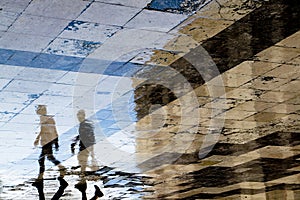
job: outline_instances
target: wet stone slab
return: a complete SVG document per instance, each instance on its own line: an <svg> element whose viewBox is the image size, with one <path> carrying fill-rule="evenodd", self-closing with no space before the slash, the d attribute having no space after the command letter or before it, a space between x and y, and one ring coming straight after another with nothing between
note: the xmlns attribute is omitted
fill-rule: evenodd
<svg viewBox="0 0 300 200"><path fill-rule="evenodd" d="M207 3L211 1L212 0L152 0L147 6L146 8L148 9L155 10L171 12L176 13L186 13L188 14L193 12L197 10Z"/></svg>

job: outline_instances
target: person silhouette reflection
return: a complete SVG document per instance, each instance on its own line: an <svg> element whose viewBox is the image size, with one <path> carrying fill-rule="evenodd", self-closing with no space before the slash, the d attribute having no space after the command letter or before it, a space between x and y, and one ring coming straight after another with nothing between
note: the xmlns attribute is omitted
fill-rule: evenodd
<svg viewBox="0 0 300 200"><path fill-rule="evenodd" d="M62 178L64 177L59 177L57 178L60 184L59 188L56 193L55 193L51 199L52 200L58 200L63 194L65 189L68 185L68 183ZM32 185L37 188L39 196L39 200L45 200L44 189L44 181L43 179L39 179L35 181Z"/></svg>
<svg viewBox="0 0 300 200"><path fill-rule="evenodd" d="M87 200L86 192L87 186L85 175L86 168L88 165L88 159L90 155L92 160L92 164L93 168L98 166L95 158L93 146L95 143L94 125L92 121L86 119L86 115L84 110L80 109L77 113L77 117L79 122L80 122L79 127L79 134L73 139L73 143L71 143L71 151L74 155L75 151L75 147L78 141L79 141L79 152L77 156L78 162L80 166L81 170L80 178L79 183L75 184L75 188L79 190L82 194L82 200ZM95 189L95 193L91 200L94 200L100 197L104 196L100 189L97 185L94 185Z"/></svg>
<svg viewBox="0 0 300 200"><path fill-rule="evenodd" d="M47 115L47 110L45 105L38 105L36 108L36 114L38 114L40 118L40 131L34 142L34 146L38 146L39 143L42 147L41 153L38 160L40 168L38 177L32 185L38 189L39 197L40 200L45 200L43 189L44 183L43 177L45 170L45 157L55 165L59 167L60 175L58 178L60 185L58 190L51 199L55 200L58 199L64 194L64 190L69 184L63 179L65 172L65 168L53 155L53 151L52 149L54 145L57 151L59 147L58 142L58 136L55 124L55 119L54 121L53 116Z"/></svg>
<svg viewBox="0 0 300 200"><path fill-rule="evenodd" d="M54 144L56 151L59 147L58 142L58 136L55 124L55 119L54 121L53 116L47 115L47 110L45 105L38 105L36 109L36 113L39 115L40 119L40 131L34 142L34 146L36 146L40 143L42 147L42 150L38 160L40 168L38 180L43 178L43 174L45 170L45 157L55 165L59 167L60 171L60 174L63 178L65 167L61 165L61 162L59 161L54 157L52 148Z"/></svg>

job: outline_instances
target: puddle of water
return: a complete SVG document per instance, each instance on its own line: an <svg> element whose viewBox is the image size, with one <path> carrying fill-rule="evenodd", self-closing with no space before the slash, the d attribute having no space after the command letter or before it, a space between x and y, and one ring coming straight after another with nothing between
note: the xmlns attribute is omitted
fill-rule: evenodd
<svg viewBox="0 0 300 200"><path fill-rule="evenodd" d="M152 2L148 4L147 8L153 10L165 11L177 13L190 13L195 11L201 7L201 5L202 5L209 1L207 0L153 0Z"/></svg>

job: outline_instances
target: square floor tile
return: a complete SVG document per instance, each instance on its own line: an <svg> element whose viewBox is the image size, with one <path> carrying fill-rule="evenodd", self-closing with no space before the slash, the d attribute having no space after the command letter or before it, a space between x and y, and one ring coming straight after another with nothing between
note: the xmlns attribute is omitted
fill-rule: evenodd
<svg viewBox="0 0 300 200"><path fill-rule="evenodd" d="M41 52L49 43L52 39L51 37L47 37L34 35L29 35L20 33L6 32L0 39L0 48L9 49L20 50L24 51Z"/></svg>
<svg viewBox="0 0 300 200"><path fill-rule="evenodd" d="M95 0L97 1L107 3L116 4L132 7L143 8L147 6L147 4L151 2L151 0Z"/></svg>
<svg viewBox="0 0 300 200"><path fill-rule="evenodd" d="M284 103L281 104L279 104L271 108L267 108L269 109L265 110L265 112L282 113L287 114L295 112L300 111L300 105L296 105Z"/></svg>
<svg viewBox="0 0 300 200"><path fill-rule="evenodd" d="M9 12L1 11L0 14L0 31L6 31L11 24L15 21L18 16L18 14L17 13Z"/></svg>
<svg viewBox="0 0 300 200"><path fill-rule="evenodd" d="M232 109L231 109L225 113L225 118L228 119L243 120L243 119L252 115L256 113L251 111L246 111L238 110L234 108Z"/></svg>
<svg viewBox="0 0 300 200"><path fill-rule="evenodd" d="M5 65L0 65L0 78L2 78L13 79L18 73L24 69L24 67L15 66Z"/></svg>
<svg viewBox="0 0 300 200"><path fill-rule="evenodd" d="M158 31L167 32L177 25L185 19L188 17L185 15L162 12L149 10L144 10L141 12L127 23L126 27L138 29L143 29L147 30Z"/></svg>
<svg viewBox="0 0 300 200"><path fill-rule="evenodd" d="M53 83L60 79L66 72L61 70L54 70L39 68L25 68L23 71L19 72L17 76L14 78L17 79L23 80L36 81L51 82Z"/></svg>
<svg viewBox="0 0 300 200"><path fill-rule="evenodd" d="M280 91L293 92L299 92L300 88L300 80L293 80L295 81L291 81L286 84L281 86L278 88L276 88Z"/></svg>
<svg viewBox="0 0 300 200"><path fill-rule="evenodd" d="M0 112L0 122L6 122L13 118L13 116L16 114L14 113L10 113ZM2 126L1 128L3 130L4 130Z"/></svg>
<svg viewBox="0 0 300 200"><path fill-rule="evenodd" d="M14 80L3 90L6 91L10 91L26 93L33 94L40 94L46 90L50 87L51 83L41 82L28 81L18 80Z"/></svg>
<svg viewBox="0 0 300 200"><path fill-rule="evenodd" d="M18 18L9 29L11 31L15 33L21 33L33 35L56 37L64 28L68 25L69 21L65 20L47 17L28 15L24 15L24 14L18 17Z"/></svg>
<svg viewBox="0 0 300 200"><path fill-rule="evenodd" d="M298 95L296 94L298 93L292 93L283 91L281 92L274 91L271 91L267 92L261 95L259 98L261 101L270 102L275 102L275 103L279 102L283 102L288 100Z"/></svg>
<svg viewBox="0 0 300 200"><path fill-rule="evenodd" d="M285 79L269 76L261 76L246 84L242 87L253 88L253 89L266 90L274 90L274 89L279 87L285 84L289 81L289 79Z"/></svg>
<svg viewBox="0 0 300 200"><path fill-rule="evenodd" d="M94 2L89 8L78 17L78 20L90 22L94 22L109 25L115 25L122 26L141 10L140 9L116 5Z"/></svg>
<svg viewBox="0 0 300 200"><path fill-rule="evenodd" d="M295 48L300 48L300 44L299 42L295 42L295 41L299 41L300 39L300 31L299 31L294 34L281 41L278 43L277 44L277 45L282 46L290 47Z"/></svg>
<svg viewBox="0 0 300 200"><path fill-rule="evenodd" d="M266 76L273 76L281 78L287 78L292 79L300 77L300 70L299 66L293 65L279 65L281 66L277 67L263 75Z"/></svg>
<svg viewBox="0 0 300 200"><path fill-rule="evenodd" d="M25 107L26 107L25 105L17 103L0 103L0 108L1 112L8 113L18 113Z"/></svg>
<svg viewBox="0 0 300 200"><path fill-rule="evenodd" d="M293 59L294 58L298 57L300 54L300 49L294 48L286 48L277 46L273 46L269 48L264 50L256 55L259 60L263 61L279 63L286 63Z"/></svg>
<svg viewBox="0 0 300 200"><path fill-rule="evenodd" d="M234 108L237 110L250 111L254 111L259 112L276 105L275 103L271 103L259 101L246 101L246 102L239 104Z"/></svg>
<svg viewBox="0 0 300 200"><path fill-rule="evenodd" d="M286 114L271 112L259 112L261 113L257 113L245 119L245 121L249 121L262 122L271 122L281 118L287 115L284 115Z"/></svg>
<svg viewBox="0 0 300 200"><path fill-rule="evenodd" d="M27 105L37 98L39 96L34 97L29 95L25 93L16 92L12 92L6 91L8 92L1 91L0 94L0 102L7 103L17 103Z"/></svg>
<svg viewBox="0 0 300 200"><path fill-rule="evenodd" d="M53 17L63 19L73 19L77 17L81 11L83 11L90 2L89 1L85 1L63 0L64 1L58 0L35 0L30 3L30 4L25 11L26 14L30 14L34 15L41 16Z"/></svg>
<svg viewBox="0 0 300 200"><path fill-rule="evenodd" d="M280 65L281 64L269 62L250 61L245 61L240 64L229 70L228 71L228 72L237 74L241 74L250 75L254 77L265 73L271 70Z"/></svg>
<svg viewBox="0 0 300 200"><path fill-rule="evenodd" d="M165 35L165 33L145 30L131 29L123 29L119 31L109 39L89 56L91 58L100 59L104 61L117 62L127 62L135 56L140 52L147 48L155 48L155 42L160 38ZM115 50L118 49L118 51Z"/></svg>
<svg viewBox="0 0 300 200"><path fill-rule="evenodd" d="M70 71L72 72L67 72L62 78L57 81L57 83L67 84L74 85L92 86L96 85L98 81L104 75L88 73L74 72Z"/></svg>
<svg viewBox="0 0 300 200"><path fill-rule="evenodd" d="M82 40L97 42L99 42L103 43L106 39L110 37L117 31L121 29L121 27L113 26L103 25L96 23L77 21L72 21L59 36L61 38L75 39Z"/></svg>
<svg viewBox="0 0 300 200"><path fill-rule="evenodd" d="M0 77L0 91L12 80L10 79L1 79Z"/></svg>
<svg viewBox="0 0 300 200"><path fill-rule="evenodd" d="M14 50L4 49L0 49L0 64L6 64L6 63L10 58L12 56L17 52Z"/></svg>
<svg viewBox="0 0 300 200"><path fill-rule="evenodd" d="M4 31L0 31L0 38L6 33Z"/></svg>
<svg viewBox="0 0 300 200"><path fill-rule="evenodd" d="M82 40L69 39L57 38L46 48L45 52L48 53L52 54L69 56L84 57L91 53L101 45L101 43L99 42L94 42Z"/></svg>
<svg viewBox="0 0 300 200"><path fill-rule="evenodd" d="M256 95L255 97L255 90L249 89L244 89L239 88L235 89L226 93L224 97L228 98L232 98L237 99L246 100L255 99Z"/></svg>
<svg viewBox="0 0 300 200"><path fill-rule="evenodd" d="M49 68L54 69L56 69L68 71L78 71L80 68L84 59L85 58L70 56L60 56L56 62Z"/></svg>
<svg viewBox="0 0 300 200"><path fill-rule="evenodd" d="M31 115L25 114L19 114L21 113L17 114L12 120L11 119L9 123L13 123L34 124L37 126L40 123L39 116L34 113L30 114Z"/></svg>
<svg viewBox="0 0 300 200"><path fill-rule="evenodd" d="M47 95L62 96L72 97L86 95L88 91L89 91L93 88L92 87L82 86L76 86L61 84L54 84L43 94Z"/></svg>
<svg viewBox="0 0 300 200"><path fill-rule="evenodd" d="M30 64L32 61L38 54L34 52L24 51L15 51L15 53L7 60L6 64L12 65L23 66L30 66Z"/></svg>
<svg viewBox="0 0 300 200"><path fill-rule="evenodd" d="M59 96L49 95L43 94L37 99L33 102L35 105L39 105L39 104L43 105L47 105L48 111L54 114L57 112L54 112L52 108L59 109L58 113L59 112L63 110L61 109L65 109L65 107L69 106L72 102L73 98L69 96Z"/></svg>
<svg viewBox="0 0 300 200"><path fill-rule="evenodd" d="M31 67L40 68L52 68L52 65L58 61L62 56L52 54L40 53L41 54L37 54L34 59L30 62L29 66Z"/></svg>
<svg viewBox="0 0 300 200"><path fill-rule="evenodd" d="M146 49L148 50L145 50L140 53L131 60L130 61L131 63L140 64L145 64L150 61L154 53L154 50L150 49Z"/></svg>
<svg viewBox="0 0 300 200"><path fill-rule="evenodd" d="M1 0L0 3L0 7L5 11L13 12L17 13L21 13L28 5L31 0Z"/></svg>

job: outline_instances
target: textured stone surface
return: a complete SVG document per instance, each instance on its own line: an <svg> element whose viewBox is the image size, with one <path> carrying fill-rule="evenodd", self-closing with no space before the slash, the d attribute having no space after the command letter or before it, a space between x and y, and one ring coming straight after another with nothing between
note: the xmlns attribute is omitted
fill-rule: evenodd
<svg viewBox="0 0 300 200"><path fill-rule="evenodd" d="M94 185L98 185L104 193L103 199L292 199L299 199L300 88L299 1L293 0L171 1L100 0L94 1L51 1L5 0L0 3L0 140L0 199L38 199L38 190L31 185L38 176L40 147L34 149L33 144L39 130L39 118L35 113L36 105L47 105L49 113L54 116L59 136L60 149L53 154L67 170L63 177L69 183L61 199L81 199L81 193L73 186L80 181L87 181L87 195L90 199L94 193ZM87 168L82 173L78 158L83 155L88 155L86 151L72 153L70 147L73 137L78 134L78 121L75 115L79 109L84 109L88 118L95 123L96 143L93 147L96 160L89 158ZM59 167L46 160L44 187L46 199L50 199L59 187L58 176L63 175Z"/></svg>

